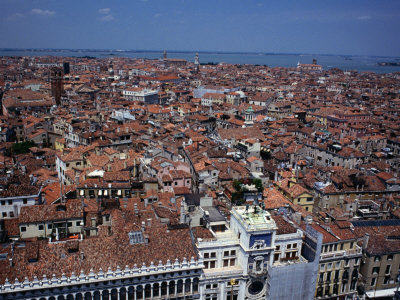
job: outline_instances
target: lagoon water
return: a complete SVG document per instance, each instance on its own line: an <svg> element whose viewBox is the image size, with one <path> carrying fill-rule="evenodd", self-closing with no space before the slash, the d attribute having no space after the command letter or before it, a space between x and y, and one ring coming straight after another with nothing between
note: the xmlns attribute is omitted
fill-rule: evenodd
<svg viewBox="0 0 400 300"><path fill-rule="evenodd" d="M266 65L270 67L274 67L278 66L285 67L295 67L298 62L303 63L312 63L313 58L317 59L318 64L322 65L324 69L338 68L344 70L356 70L360 72L368 71L378 73L385 73L400 72L400 67L392 66L378 66L377 62L400 62L400 57L368 56L334 55L290 54L249 53L207 52L199 52L199 57L200 63L218 63L222 62L234 64L249 64ZM164 51L158 51L134 50L130 51L120 50L57 50L47 49L43 50L35 49L0 49L0 56L51 56L80 57L87 56L100 58L113 57L122 57L139 58L158 59L162 57ZM189 61L193 61L195 52L185 51L168 51L168 58L181 58Z"/></svg>

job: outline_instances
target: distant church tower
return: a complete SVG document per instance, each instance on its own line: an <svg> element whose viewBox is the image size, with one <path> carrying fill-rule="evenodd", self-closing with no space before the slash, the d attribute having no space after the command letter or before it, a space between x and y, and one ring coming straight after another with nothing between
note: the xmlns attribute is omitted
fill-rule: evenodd
<svg viewBox="0 0 400 300"><path fill-rule="evenodd" d="M196 53L194 59L194 63L195 71L194 69L195 73L197 73L199 72L199 57L198 53Z"/></svg>
<svg viewBox="0 0 400 300"><path fill-rule="evenodd" d="M55 100L58 107L61 103L61 95L62 95L64 91L63 80L63 72L62 68L59 68L55 67L51 69L51 93Z"/></svg>
<svg viewBox="0 0 400 300"><path fill-rule="evenodd" d="M253 126L254 122L254 111L250 105L247 110L245 112L245 127L249 127Z"/></svg>
<svg viewBox="0 0 400 300"><path fill-rule="evenodd" d="M164 48L163 57L163 59L166 60L167 58L167 52Z"/></svg>

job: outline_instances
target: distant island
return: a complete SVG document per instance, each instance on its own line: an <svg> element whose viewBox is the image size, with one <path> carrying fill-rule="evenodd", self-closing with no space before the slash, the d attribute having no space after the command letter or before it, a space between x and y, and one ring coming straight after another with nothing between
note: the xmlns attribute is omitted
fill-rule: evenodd
<svg viewBox="0 0 400 300"><path fill-rule="evenodd" d="M400 66L400 62L378 62L377 65L380 66Z"/></svg>

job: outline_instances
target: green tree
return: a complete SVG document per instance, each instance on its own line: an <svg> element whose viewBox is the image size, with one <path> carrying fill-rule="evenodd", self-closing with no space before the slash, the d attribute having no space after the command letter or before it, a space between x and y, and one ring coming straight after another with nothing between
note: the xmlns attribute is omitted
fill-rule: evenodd
<svg viewBox="0 0 400 300"><path fill-rule="evenodd" d="M263 187L262 180L257 178L254 178L252 181L252 185L253 183L259 192L263 191Z"/></svg>
<svg viewBox="0 0 400 300"><path fill-rule="evenodd" d="M239 180L235 179L232 184L232 186L236 189L234 190L239 191L241 190L241 186L242 184Z"/></svg>
<svg viewBox="0 0 400 300"><path fill-rule="evenodd" d="M11 153L12 155L16 155L20 154L27 153L29 152L29 148L36 146L38 146L32 141L26 141L24 142L18 143L18 142L13 144L11 147Z"/></svg>

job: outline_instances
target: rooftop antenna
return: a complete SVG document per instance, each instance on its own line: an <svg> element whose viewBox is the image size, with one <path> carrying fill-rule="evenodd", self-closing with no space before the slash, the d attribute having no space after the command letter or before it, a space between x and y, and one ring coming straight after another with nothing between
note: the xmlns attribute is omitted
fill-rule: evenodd
<svg viewBox="0 0 400 300"><path fill-rule="evenodd" d="M64 195L65 189L63 193L63 181L61 177L60 182L60 201L63 205L65 202L65 197Z"/></svg>

